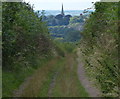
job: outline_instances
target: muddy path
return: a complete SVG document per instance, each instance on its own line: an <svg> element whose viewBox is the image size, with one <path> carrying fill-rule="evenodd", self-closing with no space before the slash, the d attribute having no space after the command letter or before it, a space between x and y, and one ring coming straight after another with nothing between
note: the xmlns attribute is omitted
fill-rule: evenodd
<svg viewBox="0 0 120 99"><path fill-rule="evenodd" d="M81 58L81 53L79 48L77 51L78 59L77 57L78 65L78 69L77 73L78 71L78 76L80 81L88 93L89 93L90 97L97 97L101 96L101 92L94 86L93 87L94 83L90 81L89 81L88 77L86 75L85 69L83 64L80 58Z"/></svg>

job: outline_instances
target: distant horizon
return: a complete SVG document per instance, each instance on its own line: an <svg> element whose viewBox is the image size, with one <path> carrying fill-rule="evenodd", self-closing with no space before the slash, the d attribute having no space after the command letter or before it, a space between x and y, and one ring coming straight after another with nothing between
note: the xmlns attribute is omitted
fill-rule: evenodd
<svg viewBox="0 0 120 99"><path fill-rule="evenodd" d="M69 9L67 10L63 10L66 11L81 11L79 10L74 10L76 9L72 10L74 9L70 10ZM49 10L45 9L48 11L62 11L60 10ZM85 9L81 10L82 11ZM91 10L93 10L92 8ZM38 11L37 9L36 11ZM43 10L44 10L44 9L43 8ZM40 10L39 9L39 11L40 11ZM42 11L42 10L41 9L41 11Z"/></svg>
<svg viewBox="0 0 120 99"><path fill-rule="evenodd" d="M81 14L86 14L84 13L82 12L85 10L64 10L65 15L79 16ZM46 16L51 15L56 15L61 14L61 10L45 10L45 14ZM42 10L38 10L36 11L40 11L41 14ZM90 12L94 10L92 10L90 11L89 9ZM89 13L85 13L87 14Z"/></svg>
<svg viewBox="0 0 120 99"><path fill-rule="evenodd" d="M33 0L35 1L31 0L25 0L25 2L27 2L28 4L28 2L32 5L34 5L34 9L35 11L40 10L61 10L62 6L63 3L64 9L65 10L83 10L89 8L93 7L91 8L94 9L94 4L91 2L101 1L99 0L83 0L85 1L81 0Z"/></svg>
<svg viewBox="0 0 120 99"><path fill-rule="evenodd" d="M34 9L35 11L40 11L41 10L42 11L42 10L47 10L47 11L61 11L61 9L38 9L36 10L36 9ZM64 9L64 11L80 11L80 10L82 11L86 9ZM94 9L89 9L89 10L94 10ZM87 8L86 8L87 9Z"/></svg>

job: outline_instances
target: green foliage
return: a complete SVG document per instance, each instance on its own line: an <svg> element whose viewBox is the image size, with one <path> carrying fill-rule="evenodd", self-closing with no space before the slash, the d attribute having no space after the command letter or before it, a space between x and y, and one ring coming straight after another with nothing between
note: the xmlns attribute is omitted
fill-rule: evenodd
<svg viewBox="0 0 120 99"><path fill-rule="evenodd" d="M37 71L35 70L41 67L39 66L43 67L42 66L46 65L46 64L51 57L49 59L47 58L41 58L43 59L37 58L36 61L38 61L37 64L33 64L33 67L28 64L26 68L21 68L22 65L24 65L24 62L19 63L19 62L13 67L17 67L16 68L15 70L17 71L12 72L14 71L3 71L2 74L2 83L3 81L2 86L2 96L5 97L9 97L14 96L14 94L15 90L19 90L18 89L22 82L23 83L26 79L26 77L27 79L29 75L30 76ZM28 56L31 58L32 55ZM31 62L33 63L32 59Z"/></svg>
<svg viewBox="0 0 120 99"><path fill-rule="evenodd" d="M85 22L84 21L84 20L83 16L75 16L71 18L70 19L70 24L77 23Z"/></svg>
<svg viewBox="0 0 120 99"><path fill-rule="evenodd" d="M33 10L30 6L29 4L25 3L16 3L4 2L3 5L3 25L3 62L3 69L7 69L8 67L8 70L12 70L14 65L12 64L15 63L15 59L18 60L23 60L30 61L26 58L29 57L29 54L33 54L32 55L37 57L37 54L41 54L41 56L46 54L50 52L50 44L48 34L48 30L44 23L42 21L41 22L39 17L37 17Z"/></svg>
<svg viewBox="0 0 120 99"><path fill-rule="evenodd" d="M81 37L80 32L80 31L74 29L73 26L69 27L70 26L50 26L49 29L51 34L49 35L53 36L51 37L55 39L58 38L63 38L58 41L67 42L75 42L79 41Z"/></svg>
<svg viewBox="0 0 120 99"><path fill-rule="evenodd" d="M75 42L79 41L81 37L80 32L81 31L74 31L76 30L68 32L67 32L65 36L65 41L74 42Z"/></svg>
<svg viewBox="0 0 120 99"><path fill-rule="evenodd" d="M38 13L35 13L30 5L30 4L23 2L3 2L2 5L2 42L3 46L2 47L3 55L2 60L3 58L3 65L2 63L3 69L3 95L4 97L11 96L14 90L18 88L20 84L24 81L26 77L30 75L32 72L32 70L36 69L41 66L55 56L53 49L58 53L56 49L57 49L50 38L48 34L48 30L46 25L45 23L41 21L41 17L38 16Z"/></svg>
<svg viewBox="0 0 120 99"><path fill-rule="evenodd" d="M77 23L84 23L85 19L90 15L73 16L73 17L70 15L62 16L64 15L59 14L55 16L52 15L46 16L45 15L41 17L44 19L42 21L46 22L48 26L59 26L72 24Z"/></svg>
<svg viewBox="0 0 120 99"><path fill-rule="evenodd" d="M64 53L73 53L76 47L77 47L77 43L71 42L62 42L56 41L54 42L56 46L57 45ZM64 55L65 57L65 54Z"/></svg>
<svg viewBox="0 0 120 99"><path fill-rule="evenodd" d="M114 96L114 97L118 96L118 84L119 82L118 77L119 79L118 72L118 33L117 27L118 18L117 20L118 14L118 3L111 3L105 2L107 3L97 2L99 3L95 3L95 12L91 14L89 19L87 21L83 33L82 31L83 38L81 41L82 51L85 56L86 63L86 67L89 68L89 72L92 73L97 80L100 86L101 86L101 90L104 96ZM93 72L90 72L91 71Z"/></svg>
<svg viewBox="0 0 120 99"><path fill-rule="evenodd" d="M29 69L24 72L24 71L20 73L16 72L3 72L2 75L3 75L2 78L3 82L2 87L2 96L5 97L11 97L12 96L14 92L12 91L15 91L25 79L28 75L32 74L34 70L33 68L29 68Z"/></svg>
<svg viewBox="0 0 120 99"><path fill-rule="evenodd" d="M60 14L56 16L51 15L47 16L45 16L43 17L43 21L48 23L46 24L49 26L59 26L66 25L64 26L71 24L80 23L84 23L85 21L89 16L89 14L87 14L79 16L73 16L69 15L63 16Z"/></svg>

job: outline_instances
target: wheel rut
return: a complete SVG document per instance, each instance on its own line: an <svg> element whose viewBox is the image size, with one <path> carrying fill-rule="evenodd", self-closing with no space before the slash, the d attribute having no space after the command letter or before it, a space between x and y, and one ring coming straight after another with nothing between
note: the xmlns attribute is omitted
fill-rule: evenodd
<svg viewBox="0 0 120 99"><path fill-rule="evenodd" d="M101 96L101 92L94 86L93 87L94 83L90 81L89 81L88 77L86 75L85 69L83 64L82 63L81 58L80 60L81 56L80 57L81 53L79 48L77 52L78 58L77 57L78 65L78 69L77 73L78 71L78 76L81 83L89 94L91 98L92 97L100 97Z"/></svg>
<svg viewBox="0 0 120 99"><path fill-rule="evenodd" d="M50 84L49 90L48 91L48 95L49 99L51 99L49 98L53 96L52 95L53 89L56 83L56 79L58 75L59 72L57 70L54 74L54 75Z"/></svg>

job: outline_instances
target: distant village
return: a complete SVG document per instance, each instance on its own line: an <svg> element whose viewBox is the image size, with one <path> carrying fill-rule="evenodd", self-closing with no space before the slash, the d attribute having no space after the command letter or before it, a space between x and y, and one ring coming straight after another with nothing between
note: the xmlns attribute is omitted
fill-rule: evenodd
<svg viewBox="0 0 120 99"><path fill-rule="evenodd" d="M55 16L51 15L47 16L43 16L42 20L48 23L46 24L49 26L55 26L68 25L71 23L77 23L77 22L81 23L82 21L82 24L85 20L87 16L86 15L82 16L84 15L80 13L80 15L79 16L75 16L73 17L69 14L70 15L65 15L63 4L62 3L62 7L61 14L59 14Z"/></svg>

